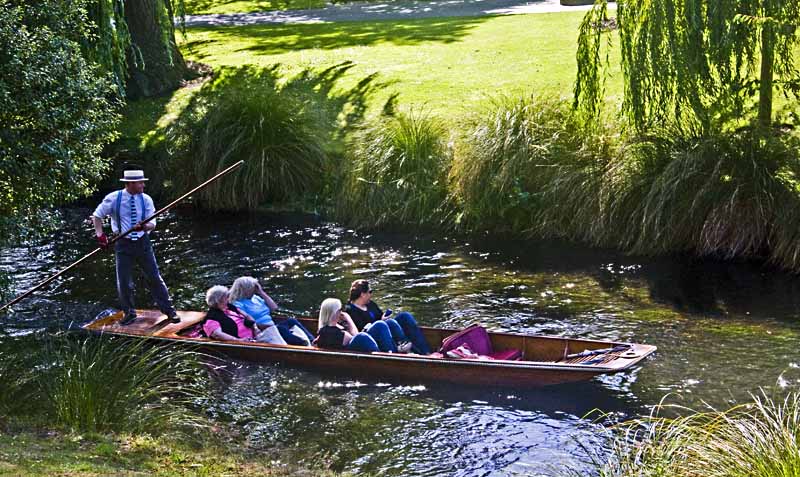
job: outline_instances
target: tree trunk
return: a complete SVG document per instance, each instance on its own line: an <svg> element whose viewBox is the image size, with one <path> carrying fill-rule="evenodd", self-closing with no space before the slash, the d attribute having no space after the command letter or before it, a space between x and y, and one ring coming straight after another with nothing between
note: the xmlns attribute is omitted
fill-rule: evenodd
<svg viewBox="0 0 800 477"><path fill-rule="evenodd" d="M183 80L190 76L190 72L175 42L175 34L170 0L125 0L125 17L131 40L131 46L127 54L128 68L127 97L133 99L158 95L178 88Z"/></svg>
<svg viewBox="0 0 800 477"><path fill-rule="evenodd" d="M758 121L759 125L765 129L771 127L772 119L772 93L773 87L774 37L773 26L768 23L763 26L761 42L761 64L759 92L759 106Z"/></svg>

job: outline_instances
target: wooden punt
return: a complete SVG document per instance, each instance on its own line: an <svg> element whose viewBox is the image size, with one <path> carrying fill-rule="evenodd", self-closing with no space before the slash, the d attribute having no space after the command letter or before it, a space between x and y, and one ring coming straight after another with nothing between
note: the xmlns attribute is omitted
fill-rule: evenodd
<svg viewBox="0 0 800 477"><path fill-rule="evenodd" d="M534 387L587 380L599 375L628 370L656 351L656 347L651 345L580 339L489 332L495 351L517 349L522 351L522 359L517 361L460 359L426 356L413 354L371 353L249 342L234 342L185 337L180 334L203 320L205 313L190 311L179 312L181 323L168 324L164 315L157 311L142 310L134 323L125 326L118 324L122 317L121 312L98 317L83 327L86 331L138 338L150 338L169 344L187 343L197 345L204 351L243 360L258 362L280 362L292 366L312 369L348 377L399 382L433 382L491 386ZM437 349L444 338L459 330L421 327L433 349ZM629 345L627 350L589 355L568 357L586 351L610 349L622 345ZM297 317L313 334L317 327L316 320Z"/></svg>

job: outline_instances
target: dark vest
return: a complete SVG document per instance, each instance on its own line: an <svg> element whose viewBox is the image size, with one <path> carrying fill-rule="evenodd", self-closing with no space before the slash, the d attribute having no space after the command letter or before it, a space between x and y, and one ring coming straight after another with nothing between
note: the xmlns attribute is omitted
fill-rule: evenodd
<svg viewBox="0 0 800 477"><path fill-rule="evenodd" d="M209 308L206 314L206 316L202 324L209 320L217 321L220 325L221 330L225 333L238 338L238 328L235 321L226 315L223 311L216 308ZM254 322L248 318L245 318L245 325L251 328L254 326ZM229 303L228 305L228 309L236 312L241 313L237 307ZM205 335L204 330L201 334ZM203 329L201 325L201 330Z"/></svg>

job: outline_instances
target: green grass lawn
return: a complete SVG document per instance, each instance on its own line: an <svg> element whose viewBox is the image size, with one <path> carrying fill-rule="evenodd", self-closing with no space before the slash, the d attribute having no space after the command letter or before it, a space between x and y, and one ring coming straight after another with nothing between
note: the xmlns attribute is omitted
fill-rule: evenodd
<svg viewBox="0 0 800 477"><path fill-rule="evenodd" d="M187 15L208 14L245 13L275 10L286 10L322 8L328 3L324 0L185 0L184 4Z"/></svg>
<svg viewBox="0 0 800 477"><path fill-rule="evenodd" d="M11 434L0 432L0 476L28 477L33 476L129 476L162 476L167 477L188 476L282 476L315 475L322 477L333 477L337 474L321 469L299 469L294 465L280 461L281 455L268 451L247 451L244 447L237 453L217 448L194 448L163 439L144 436L124 436L102 435L84 436L71 434L22 432Z"/></svg>
<svg viewBox="0 0 800 477"><path fill-rule="evenodd" d="M269 25L198 29L189 29L181 47L188 58L210 64L214 67L252 64L265 66L280 63L288 75L309 67L322 68L348 60L356 63L342 84L349 85L374 72L379 73L379 78L391 84L377 102L388 97L391 92L398 92L401 107L429 110L449 122L455 121L482 107L490 96L517 95L525 93L570 97L576 72L575 59L577 31L583 12L484 17L424 19L419 20L314 24ZM608 93L612 97L621 93L619 82L612 84Z"/></svg>
<svg viewBox="0 0 800 477"><path fill-rule="evenodd" d="M389 84L374 100L374 109L378 110L392 93L399 93L398 103L401 109L423 110L439 117L455 128L472 113L481 111L493 96L529 94L570 98L576 71L575 56L578 26L583 16L580 12L483 17L426 19L397 21L275 25L211 28L190 28L180 42L186 58L209 64L215 68L226 66L281 64L286 75L291 75L310 67L320 69L346 61L353 61L355 65L340 82L342 88L354 85L360 79L377 71L380 80ZM193 90L179 90L172 95L133 103L128 106L122 127L123 137L142 138L158 123L163 126L183 108ZM609 80L608 99L617 101L622 91L618 74Z"/></svg>

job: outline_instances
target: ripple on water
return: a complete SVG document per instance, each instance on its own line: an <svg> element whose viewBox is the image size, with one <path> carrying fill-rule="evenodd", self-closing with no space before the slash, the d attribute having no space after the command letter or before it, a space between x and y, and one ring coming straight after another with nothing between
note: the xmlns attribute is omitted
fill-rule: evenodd
<svg viewBox="0 0 800 477"><path fill-rule="evenodd" d="M301 445L304 459L314 463L323 457L337 469L391 476L454 475L552 475L564 465L586 470L587 449L603 453L606 434L585 415L597 407L620 418L636 415L659 402L665 393L675 392L680 404L698 408L705 402L719 407L744 400L760 386L795 390L800 384L800 368L796 359L800 336L794 297L800 293L800 279L748 267L677 259L648 260L562 244L438 238L364 234L315 220L292 217L216 217L212 220L170 214L161 221L154 241L164 277L179 309L204 309L204 291L212 284L230 284L238 275L256 275L282 307L314 316L322 299L331 295L345 300L351 280L369 278L383 307L412 312L422 324L457 328L477 321L494 330L651 343L660 351L639 368L586 383L524 392L420 383L398 385L385 379L356 382L278 366L231 363L225 375L214 381L215 399L199 404L210 417L239 426L249 446L266 455L275 444ZM106 253L21 304L3 323L13 333L65 328L69 322L86 320L115 303L113 256ZM81 222L88 210L66 211L63 231L48 240L0 249L0 270L10 273L16 290L23 291L92 249L91 228ZM139 303L149 307L145 282L137 278Z"/></svg>

